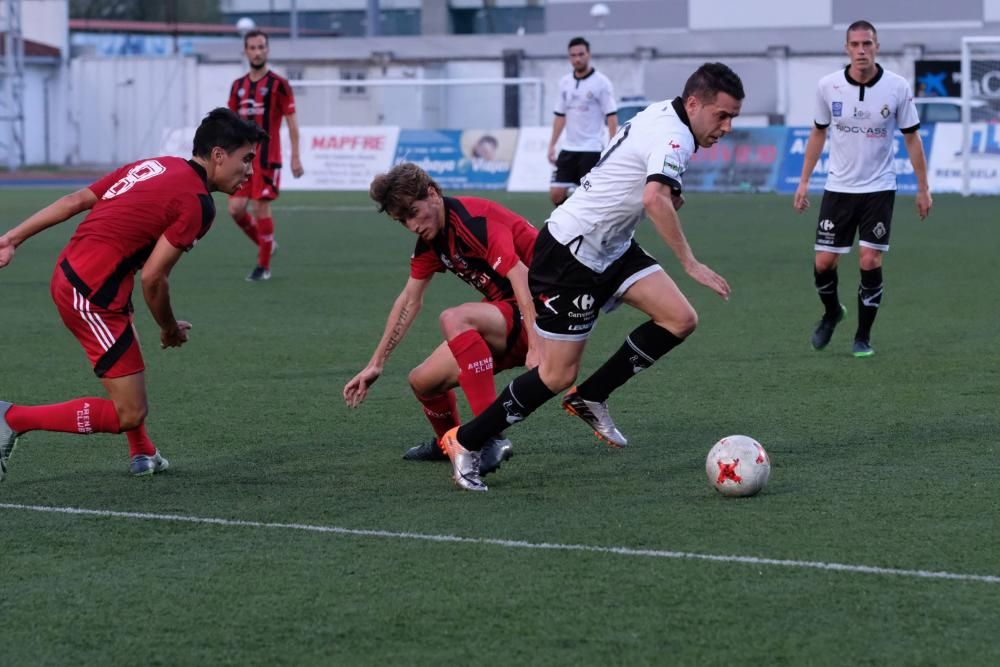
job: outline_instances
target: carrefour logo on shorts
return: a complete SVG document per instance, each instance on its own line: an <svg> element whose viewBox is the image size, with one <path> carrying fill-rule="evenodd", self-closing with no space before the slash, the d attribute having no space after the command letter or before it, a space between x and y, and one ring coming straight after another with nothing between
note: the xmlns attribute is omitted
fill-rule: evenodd
<svg viewBox="0 0 1000 667"><path fill-rule="evenodd" d="M841 117L843 110L843 102L832 102L832 115L835 117Z"/></svg>

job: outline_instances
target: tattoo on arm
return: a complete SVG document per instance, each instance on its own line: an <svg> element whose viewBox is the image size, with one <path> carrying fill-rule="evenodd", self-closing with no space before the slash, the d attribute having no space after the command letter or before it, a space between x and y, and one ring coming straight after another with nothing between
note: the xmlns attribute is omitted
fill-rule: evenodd
<svg viewBox="0 0 1000 667"><path fill-rule="evenodd" d="M383 360L387 359L395 348L399 343L405 331L405 325L409 318L410 312L406 306L401 308L397 321L394 325L383 355Z"/></svg>

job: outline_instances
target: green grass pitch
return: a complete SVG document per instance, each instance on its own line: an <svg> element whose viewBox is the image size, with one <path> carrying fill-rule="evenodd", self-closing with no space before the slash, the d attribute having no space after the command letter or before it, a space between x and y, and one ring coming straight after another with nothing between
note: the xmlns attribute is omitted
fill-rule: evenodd
<svg viewBox="0 0 1000 667"><path fill-rule="evenodd" d="M145 349L151 406L149 433L173 464L169 473L144 481L128 477L125 437L31 433L22 439L0 491L0 659L5 665L275 664L970 665L1000 664L1000 527L1000 356L996 256L1000 238L995 200L939 196L930 220L917 221L912 199L899 198L885 267L886 296L872 337L877 356L860 361L849 354L856 314L857 253L844 257L840 285L849 316L825 352L813 352L807 340L820 310L811 279L814 210L797 216L788 197L691 195L681 215L695 254L730 280L734 293L728 304L688 279L646 222L638 237L676 279L701 315L692 339L611 397L612 412L632 443L624 452L605 448L553 401L509 433L517 452L480 495L455 490L446 464L404 463L399 455L431 433L407 387L406 375L441 339L435 316L443 307L479 296L450 275L436 276L420 318L359 411L348 411L339 395L345 382L367 362L405 277L414 236L372 209L364 194L286 194L274 207L280 248L270 283L245 283L255 252L226 214L222 197L214 230L176 268L170 282L177 315L194 323L191 342L180 350L159 351L157 329L136 292L137 324ZM81 350L61 325L47 289L55 258L75 225L69 222L29 241L0 275L0 399L31 404L102 394ZM758 498L725 500L707 487L703 460L714 441L733 432L752 435L765 445L774 461L770 485ZM982 575L995 579L950 580L889 573L606 551L524 548L485 540L630 549ZM582 371L590 373L643 317L625 308L599 320ZM2 190L5 229L60 194L54 190ZM257 522L244 525L40 512L25 505ZM549 210L545 194L495 196L540 226ZM290 524L483 539L465 542L298 530Z"/></svg>

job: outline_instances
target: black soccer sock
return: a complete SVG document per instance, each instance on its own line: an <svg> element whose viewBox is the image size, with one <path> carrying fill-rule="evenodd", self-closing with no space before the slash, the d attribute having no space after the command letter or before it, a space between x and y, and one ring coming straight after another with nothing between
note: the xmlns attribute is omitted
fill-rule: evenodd
<svg viewBox="0 0 1000 667"><path fill-rule="evenodd" d="M601 367L577 387L578 394L586 400L600 402L605 401L611 393L641 371L651 366L654 362L685 340L678 337L649 320L631 332L622 345Z"/></svg>
<svg viewBox="0 0 1000 667"><path fill-rule="evenodd" d="M814 277L816 289L825 308L825 313L824 317L828 319L839 319L841 311L838 293L838 276L836 268L829 269L821 272L814 269Z"/></svg>
<svg viewBox="0 0 1000 667"><path fill-rule="evenodd" d="M869 341L872 326L881 303L883 294L883 280L881 267L869 270L860 270L861 280L858 292L858 326L855 336L856 340Z"/></svg>
<svg viewBox="0 0 1000 667"><path fill-rule="evenodd" d="M466 449L479 451L489 438L500 433L509 426L520 422L555 395L540 379L539 370L536 368L515 378L501 393L496 400L471 421L461 426L457 434L458 440Z"/></svg>

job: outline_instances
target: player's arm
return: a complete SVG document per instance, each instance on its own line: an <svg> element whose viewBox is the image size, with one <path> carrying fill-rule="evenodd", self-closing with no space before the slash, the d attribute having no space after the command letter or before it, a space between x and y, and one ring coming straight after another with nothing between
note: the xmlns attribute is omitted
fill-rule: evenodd
<svg viewBox="0 0 1000 667"><path fill-rule="evenodd" d="M174 246L165 236L161 236L143 267L141 277L143 294L148 307L154 319L161 329L161 347L181 347L187 340L187 332L191 327L190 323L177 320L174 315L170 299L168 277L173 267L183 254L183 250Z"/></svg>
<svg viewBox="0 0 1000 667"><path fill-rule="evenodd" d="M34 214L0 237L0 268L4 267L12 261L16 248L29 238L46 229L71 218L80 212L91 209L99 199L88 187L62 197Z"/></svg>
<svg viewBox="0 0 1000 667"><path fill-rule="evenodd" d="M617 112L607 114L606 119L607 128L609 133L609 138L614 137L616 133L618 128L617 117Z"/></svg>
<svg viewBox="0 0 1000 667"><path fill-rule="evenodd" d="M298 178L302 176L304 172L301 161L300 154L300 136L296 113L293 113L286 116L286 120L288 125L291 154L291 167L294 178Z"/></svg>
<svg viewBox="0 0 1000 667"><path fill-rule="evenodd" d="M548 152L548 158L550 162L554 164L556 161L556 145L566 123L566 119L565 115L555 114Z"/></svg>
<svg viewBox="0 0 1000 667"><path fill-rule="evenodd" d="M730 287L724 279L707 266L697 261L683 233L674 203L674 197L680 198L680 194L674 195L670 184L652 180L646 183L643 193L643 205L657 232L678 258L686 272L696 281L708 287L725 299L729 297Z"/></svg>
<svg viewBox="0 0 1000 667"><path fill-rule="evenodd" d="M803 161L803 165L799 184L794 195L793 206L799 212L806 210L810 205L808 198L809 181L822 152L828 132L828 127L818 127L814 125L807 141Z"/></svg>
<svg viewBox="0 0 1000 667"><path fill-rule="evenodd" d="M540 349L538 335L534 327L535 317L534 302L529 288L528 277L528 267L520 261L507 273L507 277L510 282L527 331L529 348L527 354L526 365L529 369L537 366L540 360L538 356Z"/></svg>
<svg viewBox="0 0 1000 667"><path fill-rule="evenodd" d="M919 216L922 220L929 214L933 203L929 188L926 159L922 141L918 131L903 132L904 143L917 180L916 204Z"/></svg>
<svg viewBox="0 0 1000 667"><path fill-rule="evenodd" d="M419 279L411 277L395 301L388 316L383 334L367 366L346 384L343 390L343 397L348 406L352 408L358 407L366 397L368 389L380 376L389 357L403 339L422 306L424 294L431 278Z"/></svg>

